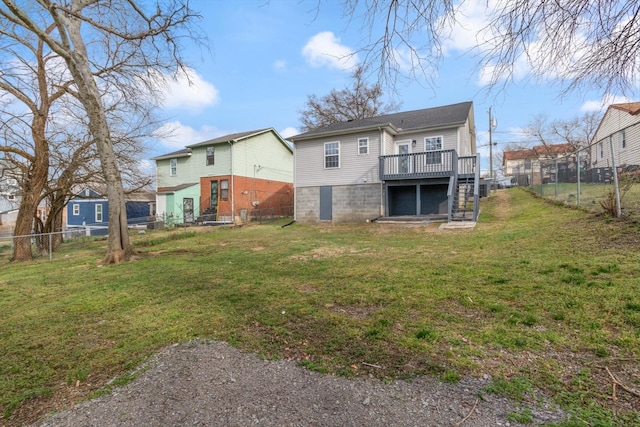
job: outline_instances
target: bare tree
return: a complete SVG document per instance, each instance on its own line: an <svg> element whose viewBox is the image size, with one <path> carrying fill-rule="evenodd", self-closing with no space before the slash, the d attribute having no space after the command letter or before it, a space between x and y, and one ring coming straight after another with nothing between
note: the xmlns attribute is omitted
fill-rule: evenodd
<svg viewBox="0 0 640 427"><path fill-rule="evenodd" d="M183 66L178 50L179 32L185 29L196 15L191 11L187 0L170 0L151 4L129 0L67 0L55 3L50 0L39 0L26 6L19 6L12 0L2 0L3 6L0 13L9 34L15 34L21 38L36 37L44 42L52 51L63 59L73 79L75 95L83 106L89 120L88 126L97 150L109 201L109 226L108 249L103 263L116 263L128 259L133 253L127 230L126 209L121 175L114 150L114 143L99 85L107 82L119 88L121 95L130 97L137 96L140 84L153 88L156 82L150 82L151 70L169 70L174 72ZM52 33L45 30L52 25L56 28Z"/></svg>
<svg viewBox="0 0 640 427"><path fill-rule="evenodd" d="M358 67L352 74L350 87L340 90L331 90L329 94L322 97L315 95L309 95L304 108L299 111L303 131L308 131L329 125L334 123L376 116L397 110L400 106L394 102L384 103L382 99L383 93L380 83L368 84L365 80L363 67Z"/></svg>
<svg viewBox="0 0 640 427"><path fill-rule="evenodd" d="M638 91L637 78L640 71L640 3L635 0L596 0L546 1L515 0L488 3L488 24L475 36L480 54L479 67L487 71L493 86L512 77L517 67L526 61L533 76L556 79L565 83L565 91L586 87L598 87L605 93L617 89L625 93ZM412 74L421 73L429 82L442 57L443 41L462 15L464 3L450 0L345 0L345 12L353 20L360 20L369 32L369 44L363 48L365 66L375 66L384 78L394 79L407 70Z"/></svg>

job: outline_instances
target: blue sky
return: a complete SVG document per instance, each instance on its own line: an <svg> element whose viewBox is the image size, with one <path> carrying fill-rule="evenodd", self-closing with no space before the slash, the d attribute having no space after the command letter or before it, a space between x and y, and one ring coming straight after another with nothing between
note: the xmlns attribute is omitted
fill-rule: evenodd
<svg viewBox="0 0 640 427"><path fill-rule="evenodd" d="M308 0L192 0L192 7L203 15L198 25L207 34L210 51L185 44L184 54L191 68L191 86L184 79L171 83L162 112L174 136L158 140L152 145L149 157L173 151L188 145L230 133L273 127L285 137L298 133L300 128L299 114L309 94L325 95L332 89L341 89L348 86L352 68L362 56L358 52L368 40L369 32L357 19L350 21L346 19L340 2ZM537 82L527 77L527 64L518 64L514 81L498 92L489 93L471 47L475 46L476 30L482 27L485 0L469 0L464 3L461 24L445 44L445 54L433 79L434 87L418 81L397 84L395 100L401 103L401 111L426 108L471 100L474 104L479 150L483 155L483 169L487 168L489 106L498 122L494 132L495 151L508 143L522 140L521 130L535 115L544 114L551 119L570 119L590 111L603 111L609 103L632 101L618 95L584 91L559 98L558 85L549 81Z"/></svg>

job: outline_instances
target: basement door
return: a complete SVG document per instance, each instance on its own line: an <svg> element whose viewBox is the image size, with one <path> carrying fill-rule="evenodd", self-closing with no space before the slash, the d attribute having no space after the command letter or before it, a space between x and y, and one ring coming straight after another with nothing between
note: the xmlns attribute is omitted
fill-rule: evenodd
<svg viewBox="0 0 640 427"><path fill-rule="evenodd" d="M320 195L319 218L321 220L332 220L332 186L320 186Z"/></svg>

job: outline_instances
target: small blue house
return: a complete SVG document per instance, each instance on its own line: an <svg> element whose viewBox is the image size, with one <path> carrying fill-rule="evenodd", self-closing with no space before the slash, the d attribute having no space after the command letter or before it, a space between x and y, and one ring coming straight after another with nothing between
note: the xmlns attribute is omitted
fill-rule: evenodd
<svg viewBox="0 0 640 427"><path fill-rule="evenodd" d="M105 196L90 188L85 188L69 201L67 205L67 218L66 225L67 229L72 228L86 227L90 235L106 235L108 232L108 218L109 204L108 200ZM143 226L147 223L152 212L152 207L155 203L155 194L150 192L137 192L125 195L126 203L127 218L129 226Z"/></svg>

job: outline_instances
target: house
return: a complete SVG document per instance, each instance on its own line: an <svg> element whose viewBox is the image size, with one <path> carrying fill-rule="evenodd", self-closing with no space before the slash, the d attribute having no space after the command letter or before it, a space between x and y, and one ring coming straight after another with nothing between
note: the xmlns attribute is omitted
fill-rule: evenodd
<svg viewBox="0 0 640 427"><path fill-rule="evenodd" d="M20 190L17 182L15 178L5 177L0 178L0 228L5 232L1 234L11 234L13 230L19 207L20 201Z"/></svg>
<svg viewBox="0 0 640 427"><path fill-rule="evenodd" d="M66 229L73 228L86 227L91 235L104 235L108 233L108 227L109 221L108 217L109 205L108 199L101 193L91 188L85 188L75 196L71 198L66 207ZM155 194L152 192L133 192L125 194L125 199L127 222L130 227L139 226L146 226L152 213L153 205L155 202Z"/></svg>
<svg viewBox="0 0 640 427"><path fill-rule="evenodd" d="M272 127L258 130L231 134L190 145L183 149L153 158L156 163L156 215L169 223L226 223L245 222L253 216L267 214L279 216L291 215L293 205L293 148Z"/></svg>
<svg viewBox="0 0 640 427"><path fill-rule="evenodd" d="M295 145L295 220L302 222L355 222L390 218L423 219L436 218L452 220L476 220L478 211L479 158L476 153L476 139L472 101L450 105L397 113L333 124L289 138Z"/></svg>
<svg viewBox="0 0 640 427"><path fill-rule="evenodd" d="M591 162L592 176L608 176L614 166L620 171L640 169L640 102L613 104L608 107L592 139L590 156Z"/></svg>
<svg viewBox="0 0 640 427"><path fill-rule="evenodd" d="M555 167L547 167L549 161L557 159L562 159L562 166L558 168L558 171L565 170L570 167L575 168L575 147L567 143L565 144L551 144L535 146L533 148L505 151L503 154L502 168L504 177L512 177L512 183L523 186L536 185L555 181Z"/></svg>

